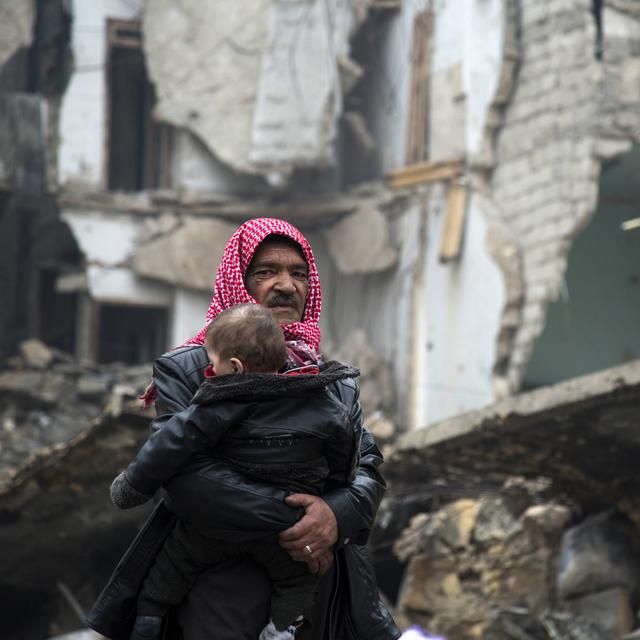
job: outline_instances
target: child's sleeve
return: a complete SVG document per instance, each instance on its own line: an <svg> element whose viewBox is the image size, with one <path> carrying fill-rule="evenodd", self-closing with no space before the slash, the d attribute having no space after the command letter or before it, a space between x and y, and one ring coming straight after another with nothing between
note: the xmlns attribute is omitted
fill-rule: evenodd
<svg viewBox="0 0 640 640"><path fill-rule="evenodd" d="M193 455L206 450L217 443L227 429L210 405L190 405L185 409L177 413L167 420L162 428L151 435L124 472L127 480L134 489L143 494L151 495L165 482L177 473L192 459Z"/></svg>

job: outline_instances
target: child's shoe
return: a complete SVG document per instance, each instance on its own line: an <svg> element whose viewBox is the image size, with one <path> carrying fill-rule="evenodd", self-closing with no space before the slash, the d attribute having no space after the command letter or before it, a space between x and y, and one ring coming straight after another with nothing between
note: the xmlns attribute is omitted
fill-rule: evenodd
<svg viewBox="0 0 640 640"><path fill-rule="evenodd" d="M143 616L141 615L136 617L135 623L131 634L129 640L161 640L162 622L162 618L158 616Z"/></svg>
<svg viewBox="0 0 640 640"><path fill-rule="evenodd" d="M271 620L266 627L262 631L258 639L259 640L295 640L295 635L297 626L291 625L284 630L279 631Z"/></svg>

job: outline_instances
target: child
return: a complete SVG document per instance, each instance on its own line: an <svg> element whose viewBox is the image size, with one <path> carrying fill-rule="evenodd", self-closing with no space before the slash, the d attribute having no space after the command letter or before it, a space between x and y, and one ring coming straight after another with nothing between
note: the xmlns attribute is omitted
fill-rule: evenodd
<svg viewBox="0 0 640 640"><path fill-rule="evenodd" d="M199 456L215 457L252 476L265 479L290 491L319 494L351 480L356 466L361 434L353 428L341 402L330 390L336 381L357 376L359 371L336 362L277 375L287 358L284 339L278 323L266 308L253 304L243 304L227 309L215 318L206 330L205 345L211 364L205 373L205 380L188 408L172 417L163 428L151 436L125 471L114 480L111 490L112 500L119 508L129 508L147 501L160 486ZM231 557L247 554L264 566L273 585L270 622L260 635L260 640L286 640L294 637L295 624L301 623L301 613L311 602L317 578L308 572L306 563L296 562L277 544L276 535L241 544L209 536L186 522L179 521L167 539L147 577L138 600L137 616L131 640L159 638L162 619L169 607L180 603L202 569Z"/></svg>

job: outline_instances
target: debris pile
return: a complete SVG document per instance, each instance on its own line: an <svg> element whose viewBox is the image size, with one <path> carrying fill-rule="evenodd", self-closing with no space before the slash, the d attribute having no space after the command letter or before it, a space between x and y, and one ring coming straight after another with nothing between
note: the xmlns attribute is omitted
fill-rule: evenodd
<svg viewBox="0 0 640 640"><path fill-rule="evenodd" d="M147 507L122 512L111 506L108 489L111 480L127 464L147 435L150 413L142 410L136 397L148 382L151 367L99 366L77 361L36 341L27 341L21 345L20 356L11 359L9 368L0 372L0 605L2 637L43 638L83 626L83 612L89 608L147 514Z"/></svg>
<svg viewBox="0 0 640 640"><path fill-rule="evenodd" d="M625 516L612 509L581 519L578 505L549 497L550 484L545 479L531 480L513 476L497 492L474 499L463 498L449 502L436 511L415 515L394 545L396 556L408 563L398 603L399 619L417 623L452 640L479 638L487 640L508 640L512 638L539 640L567 639L596 640L619 639L632 632L638 607L639 532Z"/></svg>

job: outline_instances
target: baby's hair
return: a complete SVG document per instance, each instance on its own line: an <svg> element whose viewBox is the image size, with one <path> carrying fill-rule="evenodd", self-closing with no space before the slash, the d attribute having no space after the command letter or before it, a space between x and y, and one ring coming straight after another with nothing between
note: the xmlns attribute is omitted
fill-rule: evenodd
<svg viewBox="0 0 640 640"><path fill-rule="evenodd" d="M224 361L236 356L249 372L276 372L285 365L287 358L286 344L279 323L269 310L257 304L239 304L224 310L208 325L205 335L205 346L213 352Z"/></svg>

